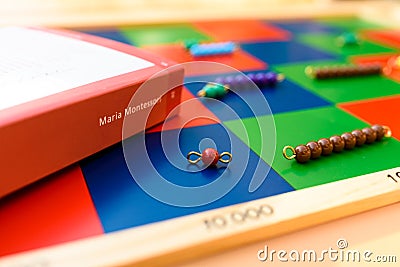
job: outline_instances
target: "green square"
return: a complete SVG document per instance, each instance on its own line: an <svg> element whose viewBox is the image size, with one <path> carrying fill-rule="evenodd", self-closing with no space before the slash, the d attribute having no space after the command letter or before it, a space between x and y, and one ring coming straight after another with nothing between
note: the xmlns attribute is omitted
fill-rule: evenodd
<svg viewBox="0 0 400 267"><path fill-rule="evenodd" d="M336 54L345 57L356 55L363 55L385 53L390 53L395 51L394 49L377 44L366 40L362 40L360 45L352 45L340 47L337 42L338 35L322 33L314 34L302 34L298 35L298 40L302 43L323 51Z"/></svg>
<svg viewBox="0 0 400 267"><path fill-rule="evenodd" d="M346 150L316 159L303 164L298 163L294 160L288 160L283 157L282 152L283 147L287 145L296 146L300 144L305 144L310 141L341 134L362 127L369 126L364 122L345 112L335 107L325 107L306 110L276 114L274 118L276 127L276 151L272 166L282 177L296 189L300 189L327 183L391 168L400 166L400 160L398 156L400 149L400 142L393 138L386 138L378 142L357 147L352 150ZM270 129L259 128L255 117L240 120L224 122L224 124L264 160L271 165L271 156L267 154L273 142L275 132ZM245 126L248 136L249 142L241 129L242 122ZM271 120L270 116L258 117L258 121ZM260 150L260 143L268 143Z"/></svg>
<svg viewBox="0 0 400 267"><path fill-rule="evenodd" d="M166 24L164 25L149 25L130 27L124 27L120 29L121 33L128 39L134 43L139 46L151 45L166 44L182 43L186 40L208 41L213 39L206 35L195 29L195 27L189 24Z"/></svg>
<svg viewBox="0 0 400 267"><path fill-rule="evenodd" d="M384 26L376 24L354 17L348 17L346 18L325 18L317 19L316 21L326 25L340 28L344 30L345 31L355 31L371 29L380 29L384 28Z"/></svg>
<svg viewBox="0 0 400 267"><path fill-rule="evenodd" d="M400 94L400 85L394 81L381 75L374 75L359 77L351 77L331 79L314 79L307 76L304 71L307 66L322 66L340 64L344 64L344 62L332 61L320 61L318 62L302 63L278 65L274 67L278 72L282 72L288 79L298 84L304 88L314 93L331 102L336 103L347 102L357 100L367 99L392 95Z"/></svg>

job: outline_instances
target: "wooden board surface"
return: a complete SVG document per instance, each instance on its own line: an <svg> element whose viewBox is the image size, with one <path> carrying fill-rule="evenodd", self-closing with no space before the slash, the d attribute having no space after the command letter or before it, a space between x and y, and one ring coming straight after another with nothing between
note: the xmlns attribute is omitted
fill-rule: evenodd
<svg viewBox="0 0 400 267"><path fill-rule="evenodd" d="M0 267L19 266L44 266L48 267L77 266L165 266L196 258L255 241L265 239L357 213L400 201L400 168L392 169L306 189L205 212L110 234L103 237L96 237L69 243L29 253L3 258L0 262Z"/></svg>

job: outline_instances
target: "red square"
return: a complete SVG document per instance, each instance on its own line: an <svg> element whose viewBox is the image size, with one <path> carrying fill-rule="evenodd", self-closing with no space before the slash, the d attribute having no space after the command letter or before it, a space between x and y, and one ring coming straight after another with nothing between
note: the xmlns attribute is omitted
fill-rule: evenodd
<svg viewBox="0 0 400 267"><path fill-rule="evenodd" d="M241 71L248 71L263 70L267 68L267 64L254 57L243 50L237 49L231 54L223 55L208 56L198 57L194 57L181 45L163 45L159 46L148 46L144 48L156 54L157 54L168 58L179 63L189 62L196 61L204 61L215 62L224 64ZM226 72L226 68L220 68L216 67L216 68L212 70L208 69L198 69L192 68L184 74L188 76L207 75L213 74L220 73L224 71Z"/></svg>
<svg viewBox="0 0 400 267"><path fill-rule="evenodd" d="M377 63L381 64L384 68L387 66L388 61L393 57L397 56L399 55L389 54L380 54L382 55L377 55L359 56L355 56L351 58L351 61L358 64L371 63ZM396 81L400 82L400 70L398 69L393 69L389 72L384 71L384 75Z"/></svg>
<svg viewBox="0 0 400 267"><path fill-rule="evenodd" d="M73 166L45 179L1 200L0 203L0 234L2 242L0 242L0 256L52 245L95 235L103 234L103 229L92 201L84 179L79 166Z"/></svg>
<svg viewBox="0 0 400 267"><path fill-rule="evenodd" d="M367 122L371 124L378 124L385 125L391 128L393 136L400 140L400 117L398 114L398 108L400 105L400 96L394 96L392 97L388 97L380 98L372 100L366 100L341 104L340 103L339 107L346 111Z"/></svg>
<svg viewBox="0 0 400 267"><path fill-rule="evenodd" d="M400 48L400 30L372 30L370 31L364 31L363 34L367 39L392 47L394 47L398 49Z"/></svg>
<svg viewBox="0 0 400 267"><path fill-rule="evenodd" d="M216 41L230 41L245 42L280 41L286 41L291 38L291 34L287 31L279 28L260 21L254 20L233 20L229 21L222 21L204 22L200 22L194 23L197 29L212 37Z"/></svg>
<svg viewBox="0 0 400 267"><path fill-rule="evenodd" d="M186 88L182 88L181 103L179 113L178 115L167 121L163 124L150 129L148 132L158 132L162 130L166 130L179 129L189 127L201 126L206 125L220 123L220 120L207 108Z"/></svg>

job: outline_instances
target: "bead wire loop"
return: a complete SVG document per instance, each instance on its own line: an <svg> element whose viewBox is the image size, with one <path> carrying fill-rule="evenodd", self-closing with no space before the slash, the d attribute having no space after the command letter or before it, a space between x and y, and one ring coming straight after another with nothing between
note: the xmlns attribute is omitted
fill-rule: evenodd
<svg viewBox="0 0 400 267"><path fill-rule="evenodd" d="M381 126L383 127L385 132L384 136L388 138L392 136L392 132L390 128L387 126Z"/></svg>
<svg viewBox="0 0 400 267"><path fill-rule="evenodd" d="M225 91L229 91L230 89L230 85L228 84L222 84L215 82L209 82L205 85L208 86L223 86Z"/></svg>
<svg viewBox="0 0 400 267"><path fill-rule="evenodd" d="M220 154L219 161L223 163L227 163L231 162L232 158L232 154L228 152L223 152ZM222 158L224 157L227 156L227 158L225 159Z"/></svg>
<svg viewBox="0 0 400 267"><path fill-rule="evenodd" d="M279 82L283 82L281 81L285 80L285 75L283 73L279 73L278 75L277 73L277 81Z"/></svg>
<svg viewBox="0 0 400 267"><path fill-rule="evenodd" d="M305 69L305 74L310 77L314 78L315 76L315 71L313 67L311 66L307 66Z"/></svg>
<svg viewBox="0 0 400 267"><path fill-rule="evenodd" d="M201 160L201 158L202 154L198 152L194 151L192 151L188 153L187 158L187 159L190 163L195 164ZM194 160L193 160L189 158L193 155L195 155L199 157L197 158Z"/></svg>
<svg viewBox="0 0 400 267"><path fill-rule="evenodd" d="M295 158L296 157L296 153L294 148L291 146L285 146L283 149L283 155L286 159L290 160ZM290 150L292 153L293 154L289 156L287 153L287 150Z"/></svg>
<svg viewBox="0 0 400 267"><path fill-rule="evenodd" d="M194 164L198 163L202 158L202 154L198 152L194 151L192 151L187 154L187 159L189 163ZM218 160L223 163L227 163L231 162L232 158L232 154L228 152L223 152L219 155L219 159ZM198 157L195 159L191 159L191 156L194 155Z"/></svg>
<svg viewBox="0 0 400 267"><path fill-rule="evenodd" d="M201 90L197 92L197 96L200 97L204 97L206 94L205 90Z"/></svg>

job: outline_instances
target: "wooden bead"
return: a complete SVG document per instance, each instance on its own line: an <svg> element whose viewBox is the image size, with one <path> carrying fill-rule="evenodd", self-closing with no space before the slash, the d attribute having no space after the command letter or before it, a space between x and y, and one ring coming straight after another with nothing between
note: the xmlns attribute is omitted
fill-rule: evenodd
<svg viewBox="0 0 400 267"><path fill-rule="evenodd" d="M322 152L322 147L317 142L313 141L310 142L306 144L308 145L305 146L309 147L309 148L311 152L311 159L315 159L320 157Z"/></svg>
<svg viewBox="0 0 400 267"><path fill-rule="evenodd" d="M356 139L356 145L359 146L363 145L366 141L366 137L365 133L360 130L356 129L358 130L354 130L351 132L352 134Z"/></svg>
<svg viewBox="0 0 400 267"><path fill-rule="evenodd" d="M366 136L366 143L368 144L373 143L376 139L377 135L376 132L369 127L365 127L367 128L363 128L362 131Z"/></svg>
<svg viewBox="0 0 400 267"><path fill-rule="evenodd" d="M309 147L304 145L300 145L295 148L296 158L297 162L302 163L304 163L308 161L311 157L311 151Z"/></svg>
<svg viewBox="0 0 400 267"><path fill-rule="evenodd" d="M347 132L345 134L344 132L341 136L344 141L345 145L344 146L345 149L353 149L355 147L356 143L356 137L351 134L352 133Z"/></svg>
<svg viewBox="0 0 400 267"><path fill-rule="evenodd" d="M297 162L303 163L309 160L318 158L322 155L326 156L331 154L333 152L340 152L344 149L350 150L356 146L360 146L366 143L371 143L375 141L378 141L385 137L391 137L391 131L389 127L376 124L370 127L363 128L362 130L356 129L351 132L346 132L340 135L331 136L329 139L325 138L320 138L317 142L313 141L308 142L306 145L300 145L295 148L291 146L285 146L283 149L283 156L289 160L296 158Z"/></svg>
<svg viewBox="0 0 400 267"><path fill-rule="evenodd" d="M326 156L327 155L331 154L333 150L333 145L330 141L330 140L326 138L322 138L318 140L318 143L321 147L322 151L322 155Z"/></svg>
<svg viewBox="0 0 400 267"><path fill-rule="evenodd" d="M372 126L371 125L371 129L375 131L376 133L376 141L379 141L383 138L385 134L385 130L384 130L383 126L377 124Z"/></svg>
<svg viewBox="0 0 400 267"><path fill-rule="evenodd" d="M204 164L208 166L208 165L213 166L217 164L219 159L219 154L217 150L212 148L206 148L202 153L201 158Z"/></svg>
<svg viewBox="0 0 400 267"><path fill-rule="evenodd" d="M340 152L344 149L345 143L342 137L341 137L337 135L330 137L330 140L333 146L333 151L336 152Z"/></svg>
<svg viewBox="0 0 400 267"><path fill-rule="evenodd" d="M382 66L378 64L372 63L371 64L355 65L344 65L336 66L338 65L330 66L317 67L307 66L305 72L309 77L317 79L325 79L345 77L368 75L380 74L382 71Z"/></svg>

